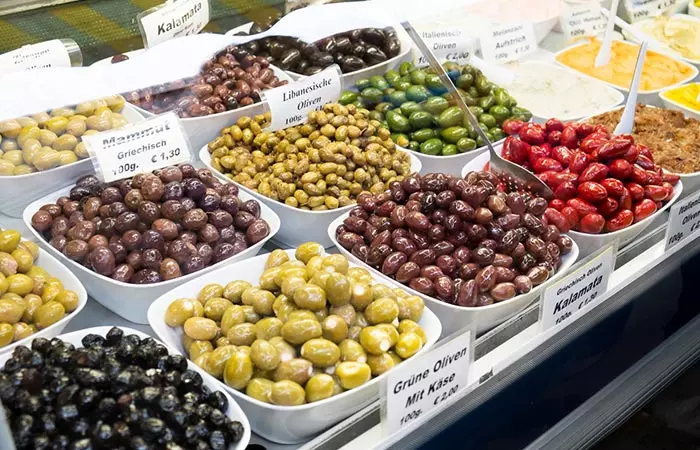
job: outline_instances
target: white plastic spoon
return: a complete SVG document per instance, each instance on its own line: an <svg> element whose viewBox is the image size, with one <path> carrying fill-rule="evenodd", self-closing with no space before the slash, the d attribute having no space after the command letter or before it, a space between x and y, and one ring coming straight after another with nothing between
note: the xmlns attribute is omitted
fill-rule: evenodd
<svg viewBox="0 0 700 450"><path fill-rule="evenodd" d="M609 63L611 50L612 40L615 22L614 20L610 20L611 16L616 17L619 4L619 0L612 0L612 4L610 10L610 16L609 14L603 42L596 57L594 66L597 67L605 66Z"/></svg>
<svg viewBox="0 0 700 450"><path fill-rule="evenodd" d="M645 40L641 42L641 43L636 63L635 69L624 110L620 120L614 131L614 134L624 134L631 133L633 129L635 115L637 95L645 59L647 47L647 41Z"/></svg>

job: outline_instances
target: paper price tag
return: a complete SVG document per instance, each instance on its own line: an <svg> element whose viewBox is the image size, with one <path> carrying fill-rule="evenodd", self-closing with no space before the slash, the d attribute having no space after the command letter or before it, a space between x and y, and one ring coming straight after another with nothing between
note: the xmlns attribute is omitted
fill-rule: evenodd
<svg viewBox="0 0 700 450"><path fill-rule="evenodd" d="M434 408L439 408L459 391L467 387L468 379L468 370L471 358L472 332L467 331L438 348L413 359L404 362L389 372L386 382L386 389L384 423L384 433L390 435L409 425Z"/></svg>
<svg viewBox="0 0 700 450"><path fill-rule="evenodd" d="M210 19L210 9L209 0L178 0L168 2L152 12L147 11L137 16L145 46L147 48L177 37L186 36L199 33L208 23Z"/></svg>
<svg viewBox="0 0 700 450"><path fill-rule="evenodd" d="M192 159L189 145L176 114L169 112L133 126L122 129L89 136L83 136L83 140L90 155L97 174L104 182L108 182L128 178L140 173L149 172L167 166L188 162Z"/></svg>
<svg viewBox="0 0 700 450"><path fill-rule="evenodd" d="M508 24L496 25L482 35L480 39L483 58L488 61L499 63L507 62L519 59L535 51L537 47L537 43L532 22L517 24Z"/></svg>
<svg viewBox="0 0 700 450"><path fill-rule="evenodd" d="M69 54L63 43L58 39L25 46L7 53L0 55L0 74L13 72L46 68L63 67L71 67L71 62Z"/></svg>
<svg viewBox="0 0 700 450"><path fill-rule="evenodd" d="M418 26L417 30L425 43L432 51L435 57L440 61L454 62L460 64L468 63L475 51L475 39L469 36L467 32L459 27L446 27L442 25L426 26ZM421 66L429 64L424 56L420 54L417 65Z"/></svg>
<svg viewBox="0 0 700 450"><path fill-rule="evenodd" d="M311 111L322 108L324 104L338 100L342 89L341 69L336 65L332 65L325 70L292 83L264 91L262 100L267 103L271 116L270 130L277 130L303 123L307 120L307 114Z"/></svg>
<svg viewBox="0 0 700 450"><path fill-rule="evenodd" d="M546 330L573 318L585 308L589 308L594 305L594 301L602 295L607 289L610 275L613 271L617 252L616 242L595 253L577 265L568 273L556 282L545 289L541 299L540 310L541 330Z"/></svg>
<svg viewBox="0 0 700 450"><path fill-rule="evenodd" d="M665 239L666 244L665 249L667 250L693 235L700 229L700 191L693 194L671 207L670 210Z"/></svg>
<svg viewBox="0 0 700 450"><path fill-rule="evenodd" d="M625 0L625 6L633 22L643 19L659 15L676 4L677 0Z"/></svg>
<svg viewBox="0 0 700 450"><path fill-rule="evenodd" d="M596 2L580 5L570 5L565 3L564 10L561 20L562 27L568 39L572 39L584 37L594 36L605 31L607 19L601 12L600 4Z"/></svg>

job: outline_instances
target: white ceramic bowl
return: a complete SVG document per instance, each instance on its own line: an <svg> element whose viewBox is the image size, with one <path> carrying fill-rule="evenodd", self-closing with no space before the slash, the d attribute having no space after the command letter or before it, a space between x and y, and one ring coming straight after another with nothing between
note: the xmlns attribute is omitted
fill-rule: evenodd
<svg viewBox="0 0 700 450"><path fill-rule="evenodd" d="M676 83L659 89L646 91L639 90L637 102L640 103L658 106L659 102L658 93L668 88L684 84L694 79L698 74L698 70L695 66L679 60L667 54L662 54L670 59L674 59L691 69L691 75ZM585 40L565 48L555 54L554 59L556 63L571 70L577 70L565 65L558 61L557 57L563 53L573 48L587 44ZM582 76L600 81L615 89L619 90L627 96L628 88L623 88L578 71ZM623 41L613 40L617 42L633 46L638 50L639 45Z"/></svg>
<svg viewBox="0 0 700 450"><path fill-rule="evenodd" d="M379 385L386 376L384 374L357 388L318 402L296 406L278 406L261 402L225 385L221 384L239 403L250 419L256 433L271 441L288 444L301 442L315 435L356 412L379 398ZM164 321L164 315L170 303L179 298L195 298L202 287L210 283L220 283L238 279L257 284L269 255L261 255L244 262L208 273L194 280L190 281L163 295L153 303L148 312L149 324L161 340L186 355L181 343L182 339L182 328L170 328ZM438 339L441 333L441 323L427 306L419 323L426 333L427 341L419 354L428 350ZM287 250L293 260L295 250ZM375 281L385 281L375 277ZM400 286L395 281L390 284Z"/></svg>
<svg viewBox="0 0 700 450"><path fill-rule="evenodd" d="M619 249L628 244L648 227L658 215L669 208L680 196L683 190L683 175L680 182L674 187L674 194L673 198L664 204L664 206L651 216L624 229L609 233L597 234L591 234L579 232L572 230L567 234L574 240L579 247L581 256L584 257L609 244L619 238ZM484 166L489 160L489 155L485 154L484 156L474 160L465 166L462 170L462 176L471 171L478 171L483 170ZM695 183L700 183L700 172L698 175L690 175ZM495 150L500 154L502 147Z"/></svg>
<svg viewBox="0 0 700 450"><path fill-rule="evenodd" d="M446 303L426 295L400 284L401 288L414 295L421 297L427 305L439 318L445 335L455 332L470 324L474 324L477 334L482 333L504 322L524 309L537 299L541 290L568 270L578 259L579 251L575 242L570 253L563 256L560 269L548 280L528 293L519 295L509 300L482 307L463 307ZM335 231L350 214L346 213L332 222L328 229L328 235L338 249L351 261L368 269L378 278L398 284L398 282L363 262L349 251L340 245L335 236Z"/></svg>
<svg viewBox="0 0 700 450"><path fill-rule="evenodd" d="M226 391L222 389L216 380L197 366L188 360L188 368L200 374L203 379L203 384L213 391L217 390L221 391L228 401L228 408L226 412L226 416L241 423L244 429L243 435L240 441L234 445L230 446L228 450L245 450L251 438L251 429L248 419L239 406ZM89 328L57 336L63 341L72 344L77 348L83 348L82 339L89 334L94 334L105 336L112 326L102 326L98 327ZM137 330L124 327L118 327L123 331L125 335L133 334L142 339L149 338L150 336ZM5 354L0 357L0 368L4 367L5 364L11 355ZM179 353L173 346L166 343L158 342L160 344L164 344L171 354L175 354Z"/></svg>
<svg viewBox="0 0 700 450"><path fill-rule="evenodd" d="M484 152L466 164L461 170L460 174L463 179L469 172L476 171L483 171L490 160L490 156L489 152ZM494 148L494 150L500 154L502 149L502 145Z"/></svg>
<svg viewBox="0 0 700 450"><path fill-rule="evenodd" d="M128 56L131 59L147 51L145 50L147 49L138 49L136 50L135 50L124 53L124 55ZM97 66L106 65L110 65L112 64L111 59L112 61L112 56L105 58L98 61L97 61L90 66L92 66L99 65Z"/></svg>
<svg viewBox="0 0 700 450"><path fill-rule="evenodd" d="M0 176L0 212L12 217L22 217L22 212L27 204L37 198L45 195L59 188L75 182L76 179L84 175L94 173L94 168L89 157L71 164L44 171L35 172L30 174L14 176ZM122 113L129 123L135 124L144 121L143 116L131 105L126 103Z"/></svg>
<svg viewBox="0 0 700 450"><path fill-rule="evenodd" d="M187 118L182 118L178 120L183 127L192 149L196 149L205 145L219 134L221 130L234 124L240 117L247 116L254 117L252 116L263 114L267 111L267 105L263 102L260 102L233 110L201 117ZM269 66L280 80L294 81L285 71L273 66ZM134 105L137 110L147 118L155 117L156 114Z"/></svg>
<svg viewBox="0 0 700 450"><path fill-rule="evenodd" d="M268 236L259 242L234 256L196 272L177 278L153 284L146 284L140 285L121 282L99 274L68 258L49 244L38 231L31 226L31 219L33 215L43 205L55 202L58 197L66 195L70 192L71 187L67 187L37 200L28 205L24 211L23 217L25 224L32 232L38 244L73 270L80 281L85 285L90 296L107 308L130 321L141 324L147 324L147 309L155 298L188 281L216 269L256 255L267 241L277 233L280 227L280 218L261 201L261 218L268 223L270 230ZM253 197L242 191L239 196L245 202Z"/></svg>
<svg viewBox="0 0 700 450"><path fill-rule="evenodd" d="M602 93L606 93L613 99L608 105L601 105L593 111L575 110L571 101L561 100L567 96L567 92L563 90L552 91L551 86L549 90L558 97L559 102L566 102L568 106L572 108L567 115L552 113L552 109L547 105L553 102L543 102L528 104L523 103L522 91L526 87L521 88L520 92L516 93L512 86L505 86L511 95L518 100L518 105L527 109L533 114L532 121L542 123L551 118L555 117L564 122L577 121L587 116L594 115L607 111L621 104L625 100L625 96L618 90L599 80L591 80L589 76L582 80L593 85L591 87ZM540 73L545 74L548 80L565 77L571 80L570 86L581 82L582 74L569 68L546 61L528 61L524 62L513 63L513 69L516 75L516 82L521 74L518 69L522 65L523 69L531 67ZM534 93L542 91L538 88ZM592 95L589 89L588 94Z"/></svg>
<svg viewBox="0 0 700 450"><path fill-rule="evenodd" d="M696 66L700 66L700 59L692 59L684 57L678 52L667 46L662 42L660 42L664 47L665 52L675 58ZM700 18L686 14L674 14L674 17L682 18L694 23L696 28L700 33ZM647 23L653 22L655 18L647 18L634 23L631 26L637 30L641 34L647 35L642 30L642 26ZM637 43L639 42L633 35L626 30L621 30L626 40Z"/></svg>
<svg viewBox="0 0 700 450"><path fill-rule="evenodd" d="M323 211L309 211L289 206L283 203L269 198L236 182L240 190L246 192L271 209L280 217L281 227L274 240L288 247L295 247L312 239L327 248L334 244L326 237L327 227L335 218L351 209L355 204L333 210ZM199 158L220 180L236 183L211 166L211 156L206 145L199 151ZM421 161L415 157L414 152L407 151L411 160L411 172L421 172Z"/></svg>
<svg viewBox="0 0 700 450"><path fill-rule="evenodd" d="M420 174L435 173L443 173L458 176L460 168L470 161L477 157L483 153L488 153L487 147L483 146L467 152L448 156L429 155L416 151L412 151L406 148L398 147L420 160L422 168ZM501 145L504 139L492 143L493 146Z"/></svg>
<svg viewBox="0 0 700 450"><path fill-rule="evenodd" d="M397 68L400 64L414 59L413 50L413 42L402 26L398 25L394 25L401 47L400 53L396 56L376 65L342 75L342 89L349 89L355 86L356 82L361 79L367 79L375 75L383 75L389 70ZM235 28L225 34L229 36L241 31L248 32L253 23L248 23ZM295 72L288 71L286 72L294 81L305 78L306 76Z"/></svg>
<svg viewBox="0 0 700 450"><path fill-rule="evenodd" d="M88 297L85 289L79 280L67 267L62 264L53 256L43 249L40 249L38 258L33 264L44 269L53 277L59 279L62 283L65 289L74 291L78 297L78 305L75 310L67 314L60 320L46 328L40 330L28 337L20 340L4 347L0 348L0 355L8 353L15 347L21 345L27 345L35 338L42 337L50 339L59 335L69 323L74 318L80 313L87 303Z"/></svg>

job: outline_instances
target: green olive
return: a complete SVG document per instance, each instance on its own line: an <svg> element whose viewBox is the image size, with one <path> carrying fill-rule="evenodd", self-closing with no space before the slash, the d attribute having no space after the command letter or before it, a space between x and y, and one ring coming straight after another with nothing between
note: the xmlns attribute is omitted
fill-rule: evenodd
<svg viewBox="0 0 700 450"><path fill-rule="evenodd" d="M384 353L380 355L370 355L367 360L367 364L370 366L371 372L373 376L378 376L391 369L397 365L395 361L389 353Z"/></svg>
<svg viewBox="0 0 700 450"><path fill-rule="evenodd" d="M266 270L270 268L277 267L283 264L288 261L289 261L289 257L286 251L279 249L274 249L270 254L267 259L265 266Z"/></svg>
<svg viewBox="0 0 700 450"><path fill-rule="evenodd" d="M245 388L251 379L253 374L253 364L249 355L244 352L236 351L230 357L226 363L223 376L226 384L235 389L241 390Z"/></svg>
<svg viewBox="0 0 700 450"><path fill-rule="evenodd" d="M69 313L74 311L79 305L79 298L77 294L73 291L65 289L56 297L56 301L63 305L64 309ZM29 295L34 295L33 293ZM36 297L41 298L35 295Z"/></svg>
<svg viewBox="0 0 700 450"><path fill-rule="evenodd" d="M179 327L183 325L188 318L195 317L201 317L203 314L203 306L199 301L189 298L180 298L171 303L166 310L165 317L166 324L171 327Z"/></svg>
<svg viewBox="0 0 700 450"><path fill-rule="evenodd" d="M306 401L310 403L326 399L334 395L335 391L335 381L329 374L317 374L309 379L305 387L306 397Z"/></svg>
<svg viewBox="0 0 700 450"><path fill-rule="evenodd" d="M39 307L43 304L41 297L35 294L28 294L24 299L26 304L24 312L22 316L21 320L28 323L34 323L34 314Z"/></svg>
<svg viewBox="0 0 700 450"><path fill-rule="evenodd" d="M281 363L280 354L276 347L267 341L262 339L256 339L251 346L251 358L255 366L263 370L274 370Z"/></svg>
<svg viewBox="0 0 700 450"><path fill-rule="evenodd" d="M314 256L318 256L323 255L324 251L323 247L319 244L315 242L307 242L298 246L295 252L295 258L305 264Z"/></svg>
<svg viewBox="0 0 700 450"><path fill-rule="evenodd" d="M51 301L40 306L34 313L34 323L39 330L46 328L62 319L65 315L66 311L62 304L56 301Z"/></svg>
<svg viewBox="0 0 700 450"><path fill-rule="evenodd" d="M369 305L373 301L373 296L371 288L367 285L356 282L351 285L351 297L350 304L358 311L364 311Z"/></svg>
<svg viewBox="0 0 700 450"><path fill-rule="evenodd" d="M340 273L330 273L326 280L325 290L328 302L333 306L342 306L350 303L352 292L352 287L348 278L344 275Z"/></svg>
<svg viewBox="0 0 700 450"><path fill-rule="evenodd" d="M208 284L201 289L198 294L197 299L200 303L205 304L209 299L217 297L222 297L224 293L224 287L218 284Z"/></svg>
<svg viewBox="0 0 700 450"><path fill-rule="evenodd" d="M341 386L345 389L353 389L369 381L371 377L371 369L368 364L352 361L340 362L336 367L336 374L339 378Z"/></svg>
<svg viewBox="0 0 700 450"><path fill-rule="evenodd" d="M424 345L427 341L427 337L424 331L417 322L407 319L399 321L398 330L399 334L406 333L412 331L418 334L422 339Z"/></svg>
<svg viewBox="0 0 700 450"><path fill-rule="evenodd" d="M417 353L423 346L423 340L419 334L413 331L400 334L397 342L393 350L403 359L409 358Z"/></svg>
<svg viewBox="0 0 700 450"><path fill-rule="evenodd" d="M302 386L290 380L282 380L273 384L270 395L270 403L283 406L292 406L304 404L306 394Z"/></svg>
<svg viewBox="0 0 700 450"><path fill-rule="evenodd" d="M268 269L267 269L262 273L260 277L259 282L261 288L267 291L277 291L280 287L275 281L276 277L283 271L280 267L273 267Z"/></svg>
<svg viewBox="0 0 700 450"><path fill-rule="evenodd" d="M368 305L364 312L365 316L370 324L390 323L398 317L399 309L397 301L392 298L386 297L380 297Z"/></svg>
<svg viewBox="0 0 700 450"><path fill-rule="evenodd" d="M265 378L256 377L251 379L246 387L246 394L251 397L255 399L266 403L270 403L270 396L272 391L272 387L274 382L270 380Z"/></svg>
<svg viewBox="0 0 700 450"><path fill-rule="evenodd" d="M209 355L206 364L207 372L211 375L217 378L221 378L223 374L226 365L231 356L238 350L234 345L226 345L215 348Z"/></svg>
<svg viewBox="0 0 700 450"><path fill-rule="evenodd" d="M24 313L25 309L25 305L15 300L3 297L4 298L0 298L0 322L14 324L20 321Z"/></svg>
<svg viewBox="0 0 700 450"><path fill-rule="evenodd" d="M211 340L215 338L219 330L216 322L210 319L202 317L191 317L184 322L184 332L193 339L200 340Z"/></svg>
<svg viewBox="0 0 700 450"><path fill-rule="evenodd" d="M359 342L368 353L378 355L388 351L391 347L391 338L386 331L377 327L372 326L361 329L360 336Z"/></svg>
<svg viewBox="0 0 700 450"><path fill-rule="evenodd" d="M245 323L246 318L245 313L243 309L240 305L230 305L224 312L221 318L220 327L221 325L221 332L226 335L232 327L236 325Z"/></svg>
<svg viewBox="0 0 700 450"><path fill-rule="evenodd" d="M323 270L332 269L333 272L337 272L343 274L347 274L349 267L349 263L346 257L342 255L338 254L331 254L324 257L321 268Z"/></svg>
<svg viewBox="0 0 700 450"><path fill-rule="evenodd" d="M196 360L200 356L205 353L211 352L214 350L212 344L208 341L202 341L196 340L190 344L188 348L188 352L191 360Z"/></svg>
<svg viewBox="0 0 700 450"><path fill-rule="evenodd" d="M217 322L221 320L225 311L231 306L233 306L230 301L222 297L214 297L207 300L204 306L204 316Z"/></svg>
<svg viewBox="0 0 700 450"><path fill-rule="evenodd" d="M345 320L341 317L337 315L329 315L321 322L323 334L323 337L337 344L341 342L347 337L348 331L348 326Z"/></svg>
<svg viewBox="0 0 700 450"><path fill-rule="evenodd" d="M341 342L339 346L341 354L340 359L342 361L350 361L361 362L363 363L367 361L367 355L365 351L361 345L357 341L349 339L346 339Z"/></svg>
<svg viewBox="0 0 700 450"><path fill-rule="evenodd" d="M296 305L301 308L308 309L312 311L318 311L326 307L326 293L321 287L311 284L307 284L299 288L295 292L293 298Z"/></svg>
<svg viewBox="0 0 700 450"><path fill-rule="evenodd" d="M229 330L226 335L232 345L240 346L247 345L249 346L253 343L257 336L257 330L255 324L249 323L243 323L232 326Z"/></svg>
<svg viewBox="0 0 700 450"><path fill-rule="evenodd" d="M319 321L319 320L315 313L309 310L297 309L297 310L290 312L288 316L288 321L304 319L308 319L312 320Z"/></svg>
<svg viewBox="0 0 700 450"><path fill-rule="evenodd" d="M301 385L305 385L308 380L312 375L312 371L313 367L311 362L305 359L299 358L294 358L286 361L281 361L277 368L274 370L273 378L275 381L290 380L295 382Z"/></svg>
<svg viewBox="0 0 700 450"><path fill-rule="evenodd" d="M252 287L252 284L246 281L242 280L237 280L229 283L224 287L223 297L229 300L234 303L239 304L241 303L241 297L243 292L248 288Z"/></svg>
<svg viewBox="0 0 700 450"><path fill-rule="evenodd" d="M16 249L21 240L21 236L19 232L14 230L5 230L0 232L0 252L4 252L10 254Z"/></svg>
<svg viewBox="0 0 700 450"><path fill-rule="evenodd" d="M385 285L381 284L373 284L371 288L373 299L374 301L383 297L387 297L395 300L395 295L392 289Z"/></svg>
<svg viewBox="0 0 700 450"><path fill-rule="evenodd" d="M17 294L21 296L27 295L32 292L34 284L33 280L28 276L24 274L18 273L20 274L14 274L7 277L8 288L8 292Z"/></svg>
<svg viewBox="0 0 700 450"><path fill-rule="evenodd" d="M258 339L269 339L281 335L281 330L284 324L281 320L275 317L267 317L262 319L255 324L256 330L256 335Z"/></svg>
<svg viewBox="0 0 700 450"><path fill-rule="evenodd" d="M34 258L32 256L27 250L17 247L11 254L17 263L17 271L21 273L25 273L29 271L32 267Z"/></svg>
<svg viewBox="0 0 700 450"><path fill-rule="evenodd" d="M329 310L330 315L335 315L341 317L346 323L350 327L356 324L357 318L357 313L353 306L349 305L342 305L344 306L332 307Z"/></svg>
<svg viewBox="0 0 700 450"><path fill-rule="evenodd" d="M301 356L310 361L317 367L329 367L334 365L340 358L340 349L336 344L326 339L319 338L317 339L311 339L304 343L301 348Z"/></svg>
<svg viewBox="0 0 700 450"><path fill-rule="evenodd" d="M13 338L15 342L23 339L27 338L38 330L32 325L27 324L23 322L19 322L13 325L14 333Z"/></svg>
<svg viewBox="0 0 700 450"><path fill-rule="evenodd" d="M403 320L408 319L417 322L421 319L424 308L424 302L419 296L407 296L405 297L398 297L397 302L399 309L398 319Z"/></svg>
<svg viewBox="0 0 700 450"><path fill-rule="evenodd" d="M0 347L4 347L12 343L14 336L14 328L12 324L6 323L0 323Z"/></svg>
<svg viewBox="0 0 700 450"><path fill-rule="evenodd" d="M270 344L275 346L279 352L281 362L288 361L297 357L297 353L295 348L287 342L280 336L276 336L269 339Z"/></svg>
<svg viewBox="0 0 700 450"><path fill-rule="evenodd" d="M287 321L289 314L297 309L297 308L293 301L289 299L286 295L280 294L275 300L272 307L275 315L278 318L283 322Z"/></svg>
<svg viewBox="0 0 700 450"><path fill-rule="evenodd" d="M373 279L369 271L363 268L359 267L353 267L348 269L347 277L353 281L359 283L366 285L370 285L372 283Z"/></svg>
<svg viewBox="0 0 700 450"><path fill-rule="evenodd" d="M243 305L241 307L246 317L246 322L249 323L254 324L258 322L261 318L259 314L256 312L254 307L250 305Z"/></svg>
<svg viewBox="0 0 700 450"><path fill-rule="evenodd" d="M281 332L281 336L290 343L299 346L310 339L317 338L322 336L322 329L321 325L317 320L307 319L298 319L294 320L290 320L283 325Z"/></svg>

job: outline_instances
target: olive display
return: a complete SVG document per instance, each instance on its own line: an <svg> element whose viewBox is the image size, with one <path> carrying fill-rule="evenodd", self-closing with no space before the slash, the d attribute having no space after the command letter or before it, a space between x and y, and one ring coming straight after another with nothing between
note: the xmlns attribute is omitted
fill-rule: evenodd
<svg viewBox="0 0 700 450"><path fill-rule="evenodd" d="M238 183L276 201L283 202L287 205L307 210L330 210L353 204L357 195L364 191L378 193L384 191L390 182L400 180L410 173L410 156L405 152L397 150L389 135L389 130L380 126L379 122L368 119L369 111L357 108L353 105L345 106L330 102L321 110L309 112L307 123L275 132L267 132L262 129L270 115L261 115L254 118L242 117L232 126L223 130L221 135L208 144L212 167Z"/></svg>
<svg viewBox="0 0 700 450"><path fill-rule="evenodd" d="M280 80L271 67L267 59L253 56L238 46L228 46L206 62L198 76L190 79L180 80L132 92L126 95L128 101L150 112L158 114L174 110L181 118L200 117L232 110L261 102L260 91L288 84L286 80Z"/></svg>
<svg viewBox="0 0 700 450"><path fill-rule="evenodd" d="M61 281L34 263L39 254L39 247L31 241L22 241L18 230L0 230L0 347L4 347L25 338L57 322L76 309L79 303L78 295L74 291L65 289Z"/></svg>
<svg viewBox="0 0 700 450"><path fill-rule="evenodd" d="M126 100L122 97L117 95L98 100L84 102L71 107L59 108L25 117L0 122L0 176L11 176L24 175L68 165L89 157L86 147L82 141L82 137L125 126L129 121L121 114Z"/></svg>
<svg viewBox="0 0 700 450"><path fill-rule="evenodd" d="M151 173L138 174L130 179L104 184L92 175L82 177L70 191L69 195L58 198L56 203L43 205L32 217L31 224L51 245L70 259L101 275L126 283L145 284L165 281L196 272L233 256L265 238L270 232L269 226L260 216L260 204L255 200L242 201L238 196L238 187L233 183L220 182L208 169L195 169L192 165L184 164L176 167L170 166Z"/></svg>
<svg viewBox="0 0 700 450"><path fill-rule="evenodd" d="M495 175L489 172L470 172L464 179L439 173L409 176L401 182L392 183L389 190L378 195L362 194L344 222L335 232L338 243L368 265L421 293L458 306L478 307L508 300L545 282L561 266L561 256L571 250L573 243L569 237L560 234L557 227L546 222L544 214L548 204L544 198L517 191L508 192Z"/></svg>
<svg viewBox="0 0 700 450"><path fill-rule="evenodd" d="M188 368L187 358L176 354L169 354L167 348L153 339L124 334L120 328L112 328L106 335L88 334L82 340L82 348L59 339L36 338L30 346L16 347L0 373L0 396L17 450L67 449L202 449L225 450L242 438L244 431L242 423L227 416L228 399L222 392L209 390L199 372Z"/></svg>
<svg viewBox="0 0 700 450"><path fill-rule="evenodd" d="M304 75L312 75L319 72L333 64L338 64L343 73L350 73L382 63L400 54L401 50L401 44L395 29L391 27L385 28L370 28L356 29L326 37L310 44L297 38L285 36L271 36L249 42L240 46L251 54L265 58L269 63L288 71Z"/></svg>
<svg viewBox="0 0 700 450"><path fill-rule="evenodd" d="M290 406L319 401L360 386L416 354L426 344L426 336L419 324L424 308L423 301L417 296L408 295L401 289L375 283L367 269L350 266L346 258L339 254L326 255L320 243L308 242L297 247L294 260L284 250L275 250L269 255L258 285L241 280L203 286L196 298L180 298L169 304L164 317L166 325L183 329L183 346L190 359L211 375L223 380L227 385L265 403Z"/></svg>
<svg viewBox="0 0 700 450"><path fill-rule="evenodd" d="M431 68L415 68L412 63L405 62L396 70L390 70L383 76L378 76L356 81L357 92L343 91L339 102L346 105L351 104L372 109L370 117L381 122L391 130L392 138L397 145L423 154L448 156L467 152L486 145L468 121L459 107L451 103L448 91ZM477 118L482 129L492 143L506 137L501 127L504 121L511 118L527 121L533 116L528 110L518 107L515 99L503 88L498 87L487 79L479 70L470 65L460 66L454 63L445 63L444 67L467 105Z"/></svg>

